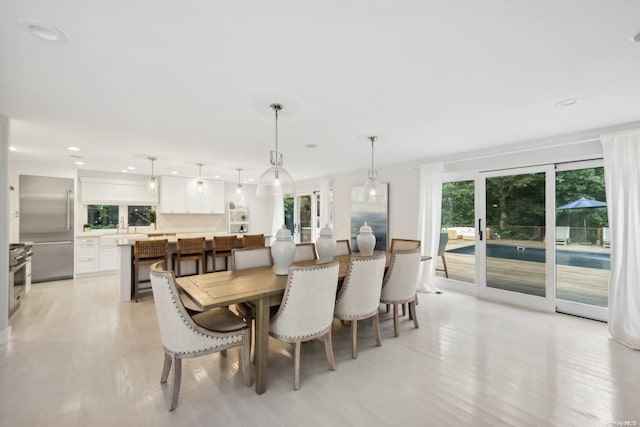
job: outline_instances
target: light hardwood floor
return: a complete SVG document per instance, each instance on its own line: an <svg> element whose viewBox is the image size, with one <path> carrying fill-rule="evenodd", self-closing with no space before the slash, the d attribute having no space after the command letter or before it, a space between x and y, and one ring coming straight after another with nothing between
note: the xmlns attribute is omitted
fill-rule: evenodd
<svg viewBox="0 0 640 427"><path fill-rule="evenodd" d="M399 338L393 338L393 318L385 313L381 315L382 347L376 347L369 321L359 328L359 358L351 360L350 329L335 322L333 332L337 371L329 372L322 342L303 345L301 363L301 390L294 392L292 348L271 339L267 392L259 396L242 384L237 349L229 350L226 358L217 354L183 361L182 389L176 411L167 412L168 386L159 384L163 354L152 297L145 298L139 303L119 303L116 275L35 285L12 320L13 340L0 348L0 426L194 426L198 425L319 426L543 426L601 426L630 420L640 425L640 352L633 351L610 339L604 323L558 314L544 314L479 300L455 293L421 294L417 312L420 330L404 317Z"/></svg>

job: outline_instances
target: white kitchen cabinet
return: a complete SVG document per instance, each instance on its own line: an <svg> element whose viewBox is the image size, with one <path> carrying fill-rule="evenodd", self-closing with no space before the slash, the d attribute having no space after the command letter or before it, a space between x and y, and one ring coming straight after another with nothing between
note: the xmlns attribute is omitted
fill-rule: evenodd
<svg viewBox="0 0 640 427"><path fill-rule="evenodd" d="M106 235L100 237L99 252L99 261L98 270L102 272L115 270L119 268L116 241L122 237L119 236Z"/></svg>
<svg viewBox="0 0 640 427"><path fill-rule="evenodd" d="M98 271L99 261L99 237L81 237L76 239L75 257L76 263L76 274L94 273Z"/></svg>
<svg viewBox="0 0 640 427"><path fill-rule="evenodd" d="M160 213L187 214L225 214L225 195L224 182L220 181L204 180L204 191L200 193L196 188L196 178L162 176L160 186Z"/></svg>
<svg viewBox="0 0 640 427"><path fill-rule="evenodd" d="M160 179L160 191L159 212L164 214L181 213L186 213L185 202L185 177L163 176Z"/></svg>

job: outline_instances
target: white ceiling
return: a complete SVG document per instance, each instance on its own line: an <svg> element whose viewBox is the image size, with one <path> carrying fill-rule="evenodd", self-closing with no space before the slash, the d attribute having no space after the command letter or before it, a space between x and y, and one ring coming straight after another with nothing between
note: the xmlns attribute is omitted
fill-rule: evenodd
<svg viewBox="0 0 640 427"><path fill-rule="evenodd" d="M0 112L11 117L12 159L74 164L66 146L78 145L86 169L118 172L130 165L145 175L151 168L146 156L157 156L156 173L197 175L196 162L204 162L203 175L237 180L237 167L245 168L244 177L256 177L268 167L269 151L274 148L274 116L268 104L281 101L285 107L280 120L280 145L286 167L297 181L367 168L371 159L367 135L380 135L376 150L376 166L412 161L640 120L640 44L630 40L640 29L640 2L636 0L518 0L340 1L306 2L292 1L133 0L91 1L4 0L0 5ZM63 45L38 39L20 27L18 20L31 18L56 26L69 38ZM572 107L557 107L557 101L578 97L582 101Z"/></svg>

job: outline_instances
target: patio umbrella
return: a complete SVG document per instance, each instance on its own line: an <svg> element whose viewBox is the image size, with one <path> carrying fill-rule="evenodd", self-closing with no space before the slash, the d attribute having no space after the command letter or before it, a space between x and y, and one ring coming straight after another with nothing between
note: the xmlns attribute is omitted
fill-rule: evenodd
<svg viewBox="0 0 640 427"><path fill-rule="evenodd" d="M582 197L575 201L568 203L557 208L557 210L581 209L598 208L607 206L608 205L604 202L599 201L585 198L586 197ZM587 243L587 236L586 217L583 221L584 237L583 243Z"/></svg>

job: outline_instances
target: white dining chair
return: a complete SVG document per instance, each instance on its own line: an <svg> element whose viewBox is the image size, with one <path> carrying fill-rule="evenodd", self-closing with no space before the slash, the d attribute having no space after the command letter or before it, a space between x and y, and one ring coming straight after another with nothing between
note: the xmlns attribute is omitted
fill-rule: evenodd
<svg viewBox="0 0 640 427"><path fill-rule="evenodd" d="M309 243L302 243L296 244L295 253L294 257L293 262L315 260L317 259L317 255L315 247L315 243L311 242Z"/></svg>
<svg viewBox="0 0 640 427"><path fill-rule="evenodd" d="M166 383L172 364L174 373L169 406L170 412L176 408L180 391L182 367L181 361L185 358L192 358L216 352L222 352L233 347L240 346L240 363L245 386L251 386L251 377L249 356L250 352L250 334L248 326L243 320L224 307L210 310L191 316L186 311L181 301L172 272L164 269L165 265L161 262L151 266L150 275L157 317L165 355L161 383Z"/></svg>
<svg viewBox="0 0 640 427"><path fill-rule="evenodd" d="M336 251L335 255L337 256L342 255L347 255L353 253L351 252L351 248L350 241L346 239L344 240L337 240L336 243Z"/></svg>
<svg viewBox="0 0 640 427"><path fill-rule="evenodd" d="M381 346L378 311L386 259L385 253L367 257L351 257L347 272L336 300L334 317L344 321L351 321L352 341L352 359L357 358L357 328L358 320L372 318L374 333L377 345Z"/></svg>
<svg viewBox="0 0 640 427"><path fill-rule="evenodd" d="M280 308L271 321L270 328L270 335L276 339L294 344L294 389L298 390L300 386L300 361L301 343L318 338L324 338L325 350L330 370L335 370L335 362L333 354L331 329L333 317L339 269L339 264L336 260L327 263L299 266L290 266L286 285Z"/></svg>
<svg viewBox="0 0 640 427"><path fill-rule="evenodd" d="M271 253L271 248L262 246L258 248L234 249L231 251L232 255L232 265L233 270L241 270L260 267L269 266L273 264Z"/></svg>
<svg viewBox="0 0 640 427"><path fill-rule="evenodd" d="M390 266L385 276L382 287L380 302L393 305L394 331L396 338L399 334L398 313L398 305L408 303L410 316L413 321L416 328L419 327L418 321L415 310L416 292L421 256L420 248L411 250L399 251L393 252Z"/></svg>

